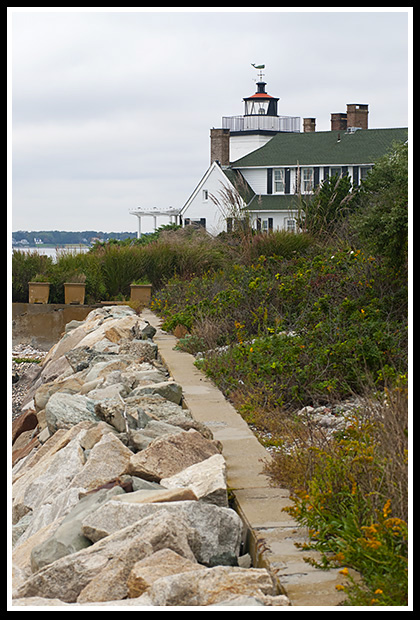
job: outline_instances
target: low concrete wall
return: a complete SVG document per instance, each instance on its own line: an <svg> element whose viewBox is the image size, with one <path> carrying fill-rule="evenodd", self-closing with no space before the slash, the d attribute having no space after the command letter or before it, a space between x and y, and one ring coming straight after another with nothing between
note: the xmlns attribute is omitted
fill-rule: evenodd
<svg viewBox="0 0 420 620"><path fill-rule="evenodd" d="M25 343L42 350L49 350L60 338L65 329L66 324L73 320L84 320L90 311L99 306L95 305L38 304L19 303L12 303L12 345Z"/></svg>
<svg viewBox="0 0 420 620"><path fill-rule="evenodd" d="M227 467L227 483L232 495L234 507L242 519L247 529L247 550L251 555L254 567L267 568L276 580L280 591L288 597L293 607L333 607L341 605L345 597L335 586L343 582L338 568L321 571L305 561L306 555L320 560L320 556L314 552L304 552L295 545L308 542L307 531L282 509L293 504L288 490L272 486L269 478L264 472L264 463L271 458L269 454L258 440L242 417L209 378L196 367L194 356L175 348L179 339L159 329L162 321L150 310L146 308L140 315L158 330L153 339L158 346L160 356L171 376L183 389L183 402L194 418L208 426L217 440L222 444Z"/></svg>

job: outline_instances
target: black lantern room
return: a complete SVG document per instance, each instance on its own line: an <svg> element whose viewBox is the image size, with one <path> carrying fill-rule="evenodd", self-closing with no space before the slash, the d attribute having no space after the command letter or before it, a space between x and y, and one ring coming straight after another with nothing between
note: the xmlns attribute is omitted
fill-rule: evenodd
<svg viewBox="0 0 420 620"><path fill-rule="evenodd" d="M270 96L265 90L266 82L261 81L257 83L257 92L253 95L244 99L245 105L245 116L263 115L268 116L277 116L277 104L280 99Z"/></svg>

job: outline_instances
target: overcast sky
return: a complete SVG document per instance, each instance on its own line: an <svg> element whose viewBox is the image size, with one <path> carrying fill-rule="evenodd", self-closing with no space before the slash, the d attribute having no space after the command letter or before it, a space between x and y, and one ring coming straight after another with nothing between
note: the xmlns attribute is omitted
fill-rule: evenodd
<svg viewBox="0 0 420 620"><path fill-rule="evenodd" d="M254 93L257 74L251 63L264 64L267 93L280 98L278 114L317 118L317 131L329 130L331 112L345 112L347 103L369 104L369 128L409 126L411 120L411 7L370 9L330 8L316 12L272 8L255 10L211 8L161 10L111 7L88 8L56 7L38 8L12 7L8 9L9 27L9 152L12 157L11 214L12 230L76 230L137 231L137 218L129 214L131 207L182 207L209 165L209 128L221 126L221 116L243 115L243 98Z"/></svg>

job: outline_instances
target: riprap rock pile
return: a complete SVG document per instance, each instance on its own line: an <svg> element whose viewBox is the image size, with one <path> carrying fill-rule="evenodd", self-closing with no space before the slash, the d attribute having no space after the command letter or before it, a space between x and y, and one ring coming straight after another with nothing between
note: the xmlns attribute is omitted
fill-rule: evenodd
<svg viewBox="0 0 420 620"><path fill-rule="evenodd" d="M86 605L177 606L244 605L268 606L289 605L288 599L278 593L268 570L249 567L248 555L241 555L244 536L243 525L237 513L229 507L226 483L226 465L219 442L215 441L209 428L195 420L182 404L182 387L173 381L160 361L152 327L127 306L114 306L93 310L83 322L70 322L63 337L48 353L33 379L20 416L13 420L12 455L13 605L27 605Z"/></svg>

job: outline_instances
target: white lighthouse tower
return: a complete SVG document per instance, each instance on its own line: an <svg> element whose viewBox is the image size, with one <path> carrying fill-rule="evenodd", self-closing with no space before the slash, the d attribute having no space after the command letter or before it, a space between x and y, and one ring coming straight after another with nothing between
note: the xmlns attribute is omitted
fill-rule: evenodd
<svg viewBox="0 0 420 620"><path fill-rule="evenodd" d="M282 116L278 115L278 106L279 98L271 96L266 90L266 84L263 71L266 65L253 65L258 71L258 80L256 84L257 89L255 93L243 99L244 105L244 115L237 116L222 117L222 130L215 130L219 132L223 131L225 135L229 134L229 162L233 162L267 143L274 135L280 132L300 132L300 117Z"/></svg>

